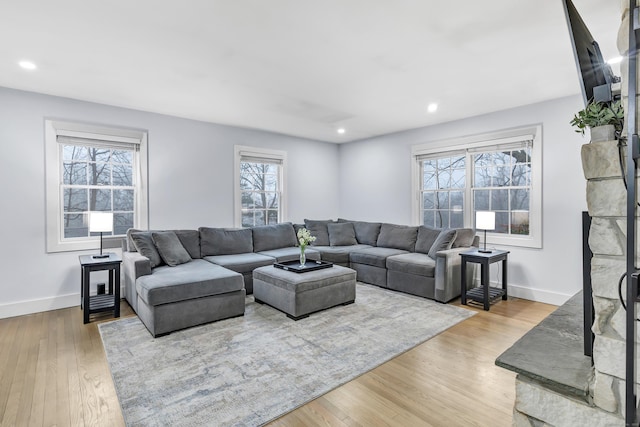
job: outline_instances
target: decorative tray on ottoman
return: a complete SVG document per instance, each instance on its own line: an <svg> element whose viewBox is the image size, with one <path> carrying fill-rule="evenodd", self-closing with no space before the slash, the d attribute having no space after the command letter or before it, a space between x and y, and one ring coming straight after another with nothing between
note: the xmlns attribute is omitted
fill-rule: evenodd
<svg viewBox="0 0 640 427"><path fill-rule="evenodd" d="M298 273L302 273L327 268L333 267L333 263L325 261L308 260L303 267L298 260L294 261L289 261L277 263L273 263L274 267L293 272Z"/></svg>

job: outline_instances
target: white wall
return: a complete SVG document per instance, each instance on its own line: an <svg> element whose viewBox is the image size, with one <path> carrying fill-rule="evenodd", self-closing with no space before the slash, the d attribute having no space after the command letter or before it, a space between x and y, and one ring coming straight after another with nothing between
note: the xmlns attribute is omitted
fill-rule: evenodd
<svg viewBox="0 0 640 427"><path fill-rule="evenodd" d="M543 249L531 249L516 247L500 247L509 251L509 290L511 295L559 305L582 288L582 249L581 212L586 210L586 185L581 165L580 148L589 139L574 132L569 123L574 114L583 107L582 98L575 96L447 123L412 130L341 145L339 149L340 169L340 217L411 224L411 146L453 138L480 134L542 123L543 133ZM497 266L493 266L490 280L498 280Z"/></svg>
<svg viewBox="0 0 640 427"><path fill-rule="evenodd" d="M580 146L588 141L572 131L568 122L582 106L580 97L572 97L342 145L337 145L254 130L231 127L15 90L0 88L0 142L2 147L0 178L4 184L3 208L0 212L2 244L0 248L0 318L57 308L79 305L79 252L47 254L45 248L44 118L50 118L146 129L149 133L149 211L151 228L195 228L199 226L233 226L233 146L237 144L285 150L288 154L288 220L299 223L305 218L332 218L341 217L409 224L411 220L410 177L410 149L412 145L539 123L543 123L543 248L539 250L510 247L510 291L512 295L558 304L581 289L581 212L586 209L584 180L580 162Z"/></svg>
<svg viewBox="0 0 640 427"><path fill-rule="evenodd" d="M144 129L149 133L149 228L196 228L200 226L233 226L233 178L234 144L285 150L288 154L288 220L299 223L305 218L334 218L338 216L338 147L332 144L254 130L225 126L15 90L0 88L0 182L4 183L3 205L0 214L2 244L0 248L0 318L57 308L79 305L80 277L78 255L92 252L72 252L47 254L45 250L45 190L44 119L49 118Z"/></svg>

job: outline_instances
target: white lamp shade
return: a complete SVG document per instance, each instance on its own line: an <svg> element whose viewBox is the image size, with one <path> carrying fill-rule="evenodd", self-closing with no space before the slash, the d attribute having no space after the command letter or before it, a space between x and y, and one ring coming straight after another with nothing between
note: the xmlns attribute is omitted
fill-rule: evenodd
<svg viewBox="0 0 640 427"><path fill-rule="evenodd" d="M89 232L113 232L113 212L89 212Z"/></svg>
<svg viewBox="0 0 640 427"><path fill-rule="evenodd" d="M491 211L476 211L476 228L482 230L495 230L495 212Z"/></svg>

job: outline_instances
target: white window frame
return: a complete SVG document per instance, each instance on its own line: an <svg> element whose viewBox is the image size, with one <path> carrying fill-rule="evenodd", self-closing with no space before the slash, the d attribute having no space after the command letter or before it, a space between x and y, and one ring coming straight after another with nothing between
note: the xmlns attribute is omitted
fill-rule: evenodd
<svg viewBox="0 0 640 427"><path fill-rule="evenodd" d="M419 157L427 155L440 154L463 150L474 150L493 147L497 145L513 143L528 138L532 140L531 186L530 201L530 214L529 235L527 236L487 232L487 244L524 247L531 248L542 248L542 125L532 125L524 127L446 140L435 141L431 143L416 145L411 147L411 190L412 220L414 224L420 224L421 183L422 177ZM472 189L468 184L465 189L465 197L464 226L470 228L474 227ZM467 164L467 175L469 178L471 165Z"/></svg>
<svg viewBox="0 0 640 427"><path fill-rule="evenodd" d="M89 250L98 248L100 244L99 237L64 239L61 188L61 167L62 161L58 138L60 136L110 142L129 145L134 148L134 173L136 173L136 197L134 201L134 228L148 229L148 159L147 132L139 130L118 128L82 123L64 121L60 120L45 119L45 165L46 187L46 249L48 253ZM123 236L104 237L106 247L110 246L110 240L120 240Z"/></svg>
<svg viewBox="0 0 640 427"><path fill-rule="evenodd" d="M276 161L280 163L280 177L279 175L280 193L279 222L283 222L287 221L287 178L286 168L287 156L287 152L279 150L238 145L234 145L234 221L235 227L242 228L242 201L240 183L240 175L241 171L240 166L242 158L253 158L257 160L264 160L265 162Z"/></svg>

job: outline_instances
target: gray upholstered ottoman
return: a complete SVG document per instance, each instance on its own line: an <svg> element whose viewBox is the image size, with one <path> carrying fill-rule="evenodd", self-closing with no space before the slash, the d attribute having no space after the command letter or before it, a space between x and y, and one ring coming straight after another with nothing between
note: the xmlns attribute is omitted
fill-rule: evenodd
<svg viewBox="0 0 640 427"><path fill-rule="evenodd" d="M332 267L301 273L297 273L277 268L273 266L266 266L255 269L253 273L254 299L259 303L265 303L285 313L289 317L296 320L306 317L315 312L339 305L354 303L356 294L356 272L351 269L337 265Z"/></svg>

